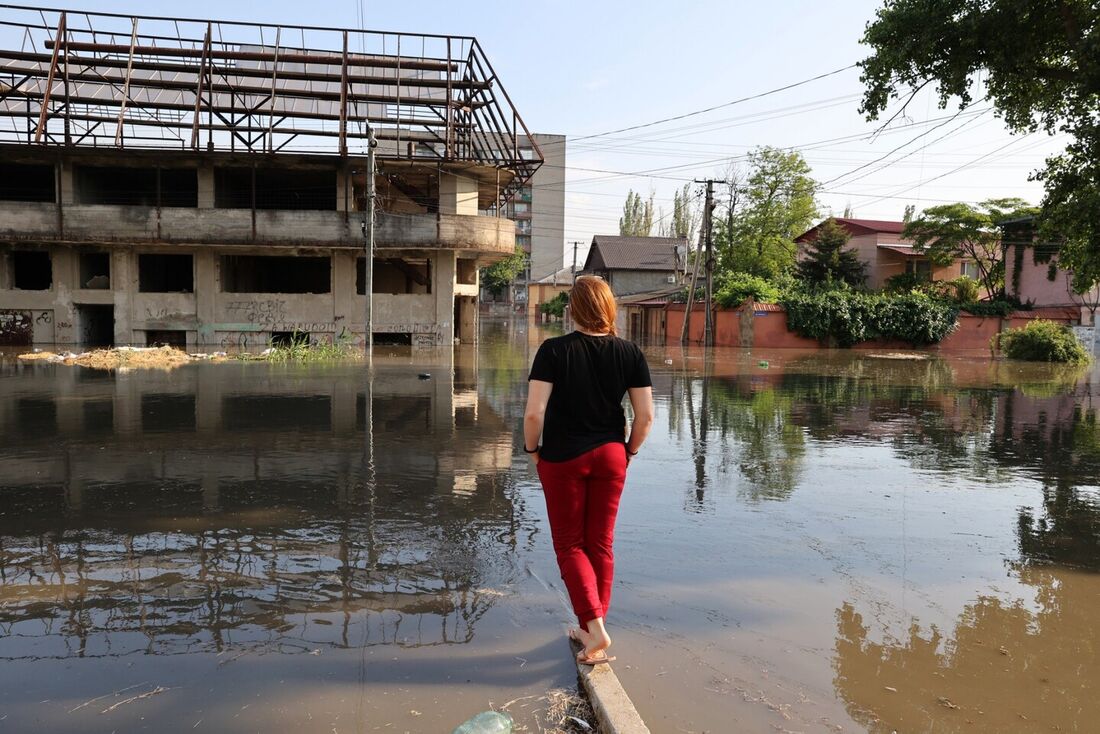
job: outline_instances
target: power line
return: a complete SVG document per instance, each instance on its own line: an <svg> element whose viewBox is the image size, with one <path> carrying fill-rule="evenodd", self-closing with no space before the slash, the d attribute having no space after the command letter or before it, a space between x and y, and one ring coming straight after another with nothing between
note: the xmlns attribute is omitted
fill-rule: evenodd
<svg viewBox="0 0 1100 734"><path fill-rule="evenodd" d="M841 68L790 84L709 107L649 122L602 132L571 138L573 142L612 135L623 132L646 128L707 113L727 107L758 99L785 91L835 75L856 67L858 64L851 64ZM551 145L556 141L550 141Z"/></svg>

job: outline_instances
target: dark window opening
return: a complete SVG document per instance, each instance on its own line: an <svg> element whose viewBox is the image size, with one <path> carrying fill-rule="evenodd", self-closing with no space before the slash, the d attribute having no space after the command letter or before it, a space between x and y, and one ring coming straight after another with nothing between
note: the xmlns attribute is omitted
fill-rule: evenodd
<svg viewBox="0 0 1100 734"><path fill-rule="evenodd" d="M932 274L930 261L926 260L906 260L906 271L908 274L915 275L918 280L925 281L930 281Z"/></svg>
<svg viewBox="0 0 1100 734"><path fill-rule="evenodd" d="M50 253L45 251L14 251L11 255L14 288L20 290L49 290L52 286L52 263Z"/></svg>
<svg viewBox="0 0 1100 734"><path fill-rule="evenodd" d="M198 175L196 169L176 168L160 169L160 207L184 207L193 208L198 206Z"/></svg>
<svg viewBox="0 0 1100 734"><path fill-rule="evenodd" d="M158 182L158 168L79 166L74 169L77 200L80 204L185 207L197 207L198 197L197 169L160 169Z"/></svg>
<svg viewBox="0 0 1100 734"><path fill-rule="evenodd" d="M158 394L142 394L141 401L142 431L194 431L196 426L195 408L196 400L194 395Z"/></svg>
<svg viewBox="0 0 1100 734"><path fill-rule="evenodd" d="M79 256L80 280L80 287L87 289L110 289L110 254L101 252L82 252Z"/></svg>
<svg viewBox="0 0 1100 734"><path fill-rule="evenodd" d="M76 305L77 319L81 344L94 347L111 346L114 340L114 307L110 305L85 305Z"/></svg>
<svg viewBox="0 0 1100 734"><path fill-rule="evenodd" d="M411 333L391 332L373 332L373 342L376 345L389 346L411 346L412 342Z"/></svg>
<svg viewBox="0 0 1100 734"><path fill-rule="evenodd" d="M336 170L302 170L259 168L255 170L255 208L260 209L308 210L335 210L337 201ZM219 208L251 208L253 204L253 168L216 168L215 173L215 206Z"/></svg>
<svg viewBox="0 0 1100 734"><path fill-rule="evenodd" d="M456 275L456 283L472 285L477 283L477 270L476 260L465 258L458 258L456 266L457 270Z"/></svg>
<svg viewBox="0 0 1100 734"><path fill-rule="evenodd" d="M429 259L413 259L395 258L379 259L374 260L372 290L373 294L431 294L431 264ZM360 256L357 260L357 270L356 287L358 295L365 295L366 265L366 258Z"/></svg>
<svg viewBox="0 0 1100 734"><path fill-rule="evenodd" d="M138 259L139 279L139 291L155 293L193 293L193 256L189 254L140 254Z"/></svg>
<svg viewBox="0 0 1100 734"><path fill-rule="evenodd" d="M53 166L45 165L31 165L3 163L0 166L0 200L52 203L56 201L56 193L55 170Z"/></svg>
<svg viewBox="0 0 1100 734"><path fill-rule="evenodd" d="M159 346L168 346L177 348L182 350L186 350L186 338L187 332L184 330L146 330L146 346L152 347Z"/></svg>
<svg viewBox="0 0 1100 734"><path fill-rule="evenodd" d="M285 256L220 256L221 291L229 293L264 293L311 294L329 293L331 289L331 257Z"/></svg>

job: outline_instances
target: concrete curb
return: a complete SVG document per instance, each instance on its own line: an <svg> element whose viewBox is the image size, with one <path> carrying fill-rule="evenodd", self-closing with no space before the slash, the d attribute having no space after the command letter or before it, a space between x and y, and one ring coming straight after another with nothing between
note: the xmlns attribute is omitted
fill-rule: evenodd
<svg viewBox="0 0 1100 734"><path fill-rule="evenodd" d="M577 663L578 673L603 734L650 734L650 731L643 721L621 684L609 663L594 666ZM574 655L580 651L580 646L574 643L569 643Z"/></svg>

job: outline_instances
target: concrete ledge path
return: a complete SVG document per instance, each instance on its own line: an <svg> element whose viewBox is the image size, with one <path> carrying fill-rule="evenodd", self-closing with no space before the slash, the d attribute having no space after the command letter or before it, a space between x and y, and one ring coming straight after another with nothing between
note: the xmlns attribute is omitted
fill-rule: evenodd
<svg viewBox="0 0 1100 734"><path fill-rule="evenodd" d="M577 663L578 673L603 734L650 734L650 731L643 721L610 665L604 664L594 666ZM575 643L569 643L574 655L580 651L580 646Z"/></svg>

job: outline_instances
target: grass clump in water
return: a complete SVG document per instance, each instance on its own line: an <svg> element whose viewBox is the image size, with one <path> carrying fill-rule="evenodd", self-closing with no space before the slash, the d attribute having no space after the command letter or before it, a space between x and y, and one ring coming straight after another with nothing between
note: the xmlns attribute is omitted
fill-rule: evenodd
<svg viewBox="0 0 1100 734"><path fill-rule="evenodd" d="M348 343L311 343L307 334L294 334L288 342L277 344L272 344L262 355L267 361L280 363L291 362L314 362L331 361L358 358L362 356L362 350Z"/></svg>
<svg viewBox="0 0 1100 734"><path fill-rule="evenodd" d="M1047 320L1037 319L1020 328L1010 329L993 337L996 345L1011 359L1072 364L1087 364L1090 359L1088 352L1068 327Z"/></svg>

